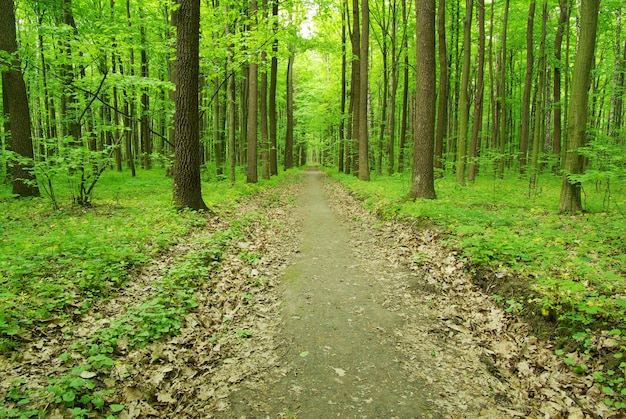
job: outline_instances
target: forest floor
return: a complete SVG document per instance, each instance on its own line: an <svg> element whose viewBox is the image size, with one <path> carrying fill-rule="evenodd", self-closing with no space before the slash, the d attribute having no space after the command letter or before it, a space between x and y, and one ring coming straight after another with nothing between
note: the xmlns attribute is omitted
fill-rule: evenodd
<svg viewBox="0 0 626 419"><path fill-rule="evenodd" d="M73 322L51 320L43 333L33 337L14 358L0 358L0 387L6 395L2 401L17 418L20 404L45 417L95 417L103 414L66 408L97 389L118 418L156 417L241 418L275 417L426 418L470 418L533 417L552 418L619 417L619 413L606 406L601 391L588 376L575 375L554 352L550 344L532 336L529 326L504 310L474 285L458 255L442 246L438 232L404 223L382 222L367 212L337 182L312 169L242 202L234 213L213 219L144 269L133 284ZM177 335L144 345L118 339L109 368L69 370L87 359L88 354L77 352L76 345L115 323L133 305L155 292L156 284L173 260L206 244L204 238L232 229L238 221L244 233L225 249L218 267L207 282L199 279L194 299L197 305L186 314ZM64 379L77 401L65 400L66 392L53 404L44 390L55 392L49 377L59 377L57 390ZM94 405L93 395L84 406ZM92 355L88 365L97 365Z"/></svg>

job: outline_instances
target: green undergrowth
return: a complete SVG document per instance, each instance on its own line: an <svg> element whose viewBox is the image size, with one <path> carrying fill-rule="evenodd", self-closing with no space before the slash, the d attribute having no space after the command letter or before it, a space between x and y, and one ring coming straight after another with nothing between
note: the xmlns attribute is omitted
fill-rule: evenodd
<svg viewBox="0 0 626 419"><path fill-rule="evenodd" d="M73 208L52 212L39 200L6 201L0 204L9 208L3 234L12 239L2 254L2 278L0 300L2 354L19 362L19 345L21 340L39 332L38 327L50 320L71 321L75 315L85 313L95 300L108 298L130 281L137 268L190 232L207 224L207 214L173 211L170 198L171 180L164 177L162 171L140 172L137 179L111 172L103 180L102 194L91 208ZM114 319L95 319L103 323L87 337L76 336L72 349L57 358L59 373L48 378L48 387L30 390L25 379L13 382L0 407L0 417L45 417L47 405L60 406L71 417L112 417L126 407L115 403L115 385L108 377L119 356L136 347L142 348L160 339L178 334L187 314L197 306L195 294L200 287L210 286L212 273L218 268L228 248L242 238L244 228L263 215L253 212L239 219L230 220L226 229L192 236L188 253L176 256L163 275L151 284L153 291L132 305L123 308L122 314ZM241 198L288 180L290 171L260 184L213 182L203 185L205 201L213 211L227 215ZM76 331L66 326L63 333L71 337ZM93 275L89 283L85 281L86 275ZM42 249L49 250L42 257Z"/></svg>
<svg viewBox="0 0 626 419"><path fill-rule="evenodd" d="M181 237L206 224L208 215L194 212L176 212L171 203L172 181L162 169L139 170L136 177L131 177L129 172L106 171L101 180L90 207L72 206L69 189L57 191L57 201L68 203L55 211L46 198L28 199L14 199L9 197L7 185L1 187L0 212L0 354L7 354L38 332L38 327L51 319L66 319L83 313L90 308L94 300L105 299L112 295L129 280L137 269L158 254L167 249ZM256 185L246 184L242 178L233 187L227 181L204 183L203 193L206 204L218 214L235 205L238 200L254 193L261 188L277 184L286 175L282 175Z"/></svg>
<svg viewBox="0 0 626 419"><path fill-rule="evenodd" d="M542 175L535 188L529 189L528 180L511 173L503 180L484 175L472 184L458 186L452 176L436 180L437 200L407 201L411 174L401 174L389 177L374 176L371 182L360 182L351 175L333 174L369 209L384 219L399 219L424 227L434 227L444 232L444 245L456 250L466 259L477 284L493 294L506 310L526 316L542 337L552 338L563 353L575 352L579 354L575 365L582 373L594 360L607 366L602 380L613 383L605 388L608 404L617 404L619 408L626 399L626 386L623 382L626 365L621 360L626 350L626 292L626 186L613 184L611 200L607 201L606 188L601 184L583 184L585 214L577 216L558 215L558 207L561 177ZM599 342L611 339L611 347L600 347Z"/></svg>

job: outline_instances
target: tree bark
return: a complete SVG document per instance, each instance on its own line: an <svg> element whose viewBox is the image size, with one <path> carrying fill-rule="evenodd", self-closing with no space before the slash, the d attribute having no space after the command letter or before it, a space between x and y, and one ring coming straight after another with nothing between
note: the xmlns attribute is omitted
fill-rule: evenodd
<svg viewBox="0 0 626 419"><path fill-rule="evenodd" d="M483 121L484 83L485 42L485 9L484 0L477 0L478 45L478 57L476 83L476 94L474 107L472 133L469 160L469 165L468 178L469 182L474 182L477 170L477 159L481 141L480 137L482 129Z"/></svg>
<svg viewBox="0 0 626 419"><path fill-rule="evenodd" d="M248 107L247 130L247 183L257 183L258 181L258 90L258 65L255 61L249 63L248 86ZM249 12L253 22L255 21L257 9L257 0L250 1L250 8ZM248 30L252 31L255 25L254 22Z"/></svg>
<svg viewBox="0 0 626 419"><path fill-rule="evenodd" d="M435 0L416 0L416 17L417 39L416 49L417 67L417 79L416 96L417 100L413 154L413 165L411 186L409 194L409 198L413 200L417 198L435 199L433 158L434 152L435 116L436 96L435 88L436 84L435 41Z"/></svg>
<svg viewBox="0 0 626 419"><path fill-rule="evenodd" d="M542 26L538 65L539 80L537 87L536 109L535 114L532 154L531 155L531 163L529 183L530 189L534 189L536 185L536 180L538 173L538 158L542 141L542 135L544 124L545 96L546 74L546 61L545 44L547 33L547 2L544 0L542 11Z"/></svg>
<svg viewBox="0 0 626 419"><path fill-rule="evenodd" d="M457 151L456 182L461 185L465 185L465 173L467 154L467 140L469 120L469 94L468 90L471 54L471 24L472 18L473 0L466 0L466 16L464 20L464 35L463 58L463 64L459 100L459 130Z"/></svg>
<svg viewBox="0 0 626 419"><path fill-rule="evenodd" d="M500 70L500 86L501 90L500 103L500 112L499 124L500 133L499 142L500 162L499 160L498 175L501 180L504 176L506 144L508 139L507 121L507 105L506 101L507 95L506 77L507 47L507 34L510 0L506 0L503 20L502 37L501 65Z"/></svg>
<svg viewBox="0 0 626 419"><path fill-rule="evenodd" d="M449 91L448 62L448 55L446 43L446 31L445 0L439 0L438 11L438 21L437 25L438 37L438 55L440 75L439 80L439 100L437 114L435 157L434 164L436 169L443 170L443 145L445 140L447 127Z"/></svg>
<svg viewBox="0 0 626 419"><path fill-rule="evenodd" d="M20 62L16 55L17 49L16 23L13 0L0 0L0 25L0 50L13 55L10 69L2 74L3 100L8 109L3 110L9 115L10 138L11 150L24 160L15 161L12 171L12 193L21 197L35 197L41 195L36 180L32 171L34 154L31 129L30 111L28 103L28 99Z"/></svg>
<svg viewBox="0 0 626 419"><path fill-rule="evenodd" d="M368 120L367 116L368 104L368 78L369 34L369 0L362 0L361 8L362 16L362 31L360 52L359 72L360 76L359 83L359 109L359 167L358 176L360 180L370 181L368 150Z"/></svg>
<svg viewBox="0 0 626 419"><path fill-rule="evenodd" d="M562 115L561 88L561 76L563 65L561 61L561 56L562 42L568 15L568 0L559 0L559 5L560 11L557 30L555 38L555 58L556 62L554 66L553 95L553 153L557 158L561 155L562 132ZM555 173L559 166L558 159L554 167Z"/></svg>
<svg viewBox="0 0 626 419"><path fill-rule="evenodd" d="M278 147L277 142L277 109L276 100L277 84L278 62L278 38L277 34L279 30L278 23L278 13L279 9L278 0L272 0L272 6L273 30L275 37L272 46L272 52L270 76L268 115L269 123L270 149L270 175L278 175L277 151Z"/></svg>
<svg viewBox="0 0 626 419"><path fill-rule="evenodd" d="M286 127L284 164L285 170L293 168L294 135L294 121L293 98L293 73L294 57L293 53L288 57L286 88L286 105L287 123Z"/></svg>
<svg viewBox="0 0 626 419"><path fill-rule="evenodd" d="M530 127L530 108L531 90L533 79L534 56L533 41L534 18L536 6L536 1L534 0L530 3L528 14L526 36L526 69L523 96L522 100L521 119L520 150L519 155L519 168L520 174L524 174L526 170Z"/></svg>
<svg viewBox="0 0 626 419"><path fill-rule="evenodd" d="M581 183L570 178L571 175L582 174L583 158L578 153L578 149L586 143L586 135L590 80L590 75L594 62L599 5L600 0L582 0L581 7L580 38L574 64L572 79L571 96L567 137L559 209L561 213L575 214L582 212Z"/></svg>
<svg viewBox="0 0 626 419"><path fill-rule="evenodd" d="M347 38L346 34L347 30L346 26L347 4L347 0L342 0L341 5L341 20L342 24L341 35L342 48L341 65L341 91L340 106L341 118L339 128L338 166L339 172L345 172L344 164L345 154L344 156L346 137L345 139L346 129L346 110L347 80L346 76L347 72L347 59L346 55L347 51Z"/></svg>
<svg viewBox="0 0 626 419"><path fill-rule="evenodd" d="M174 205L179 209L189 208L195 210L204 210L208 209L202 198L200 170L199 111L198 89L199 73L200 4L200 0L178 0L179 7L178 11L176 52L177 60L176 66L177 72L175 127L175 164L173 194Z"/></svg>

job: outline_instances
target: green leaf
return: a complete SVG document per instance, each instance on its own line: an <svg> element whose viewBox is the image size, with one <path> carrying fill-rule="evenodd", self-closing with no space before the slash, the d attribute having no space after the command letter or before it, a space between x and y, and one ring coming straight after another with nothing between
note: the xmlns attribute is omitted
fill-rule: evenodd
<svg viewBox="0 0 626 419"><path fill-rule="evenodd" d="M308 356L309 355L309 351L304 351L300 353L299 356L304 358Z"/></svg>
<svg viewBox="0 0 626 419"><path fill-rule="evenodd" d="M113 404L109 405L110 410L115 413L119 412L123 410L125 406L120 404Z"/></svg>

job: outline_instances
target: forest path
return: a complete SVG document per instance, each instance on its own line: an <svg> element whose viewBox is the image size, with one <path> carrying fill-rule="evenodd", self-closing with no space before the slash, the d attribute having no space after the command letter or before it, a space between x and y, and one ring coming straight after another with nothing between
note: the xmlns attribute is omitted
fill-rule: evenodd
<svg viewBox="0 0 626 419"><path fill-rule="evenodd" d="M369 255L355 253L350 230L331 209L324 195L321 172L308 171L303 192L299 198L298 207L303 211L305 230L298 260L288 268L284 276L283 317L284 321L281 338L289 344L289 351L281 361L288 364L290 372L277 383L271 386L252 404L248 394L232 407L238 413L257 417L260 412L275 415L294 415L305 418L326 417L438 417L436 410L427 400L428 394L423 382L409 376L403 368L394 344L394 331L402 326L404 320L399 314L384 307L385 300L381 283L375 279L380 275L399 275L393 267L384 272L373 272L366 259Z"/></svg>

